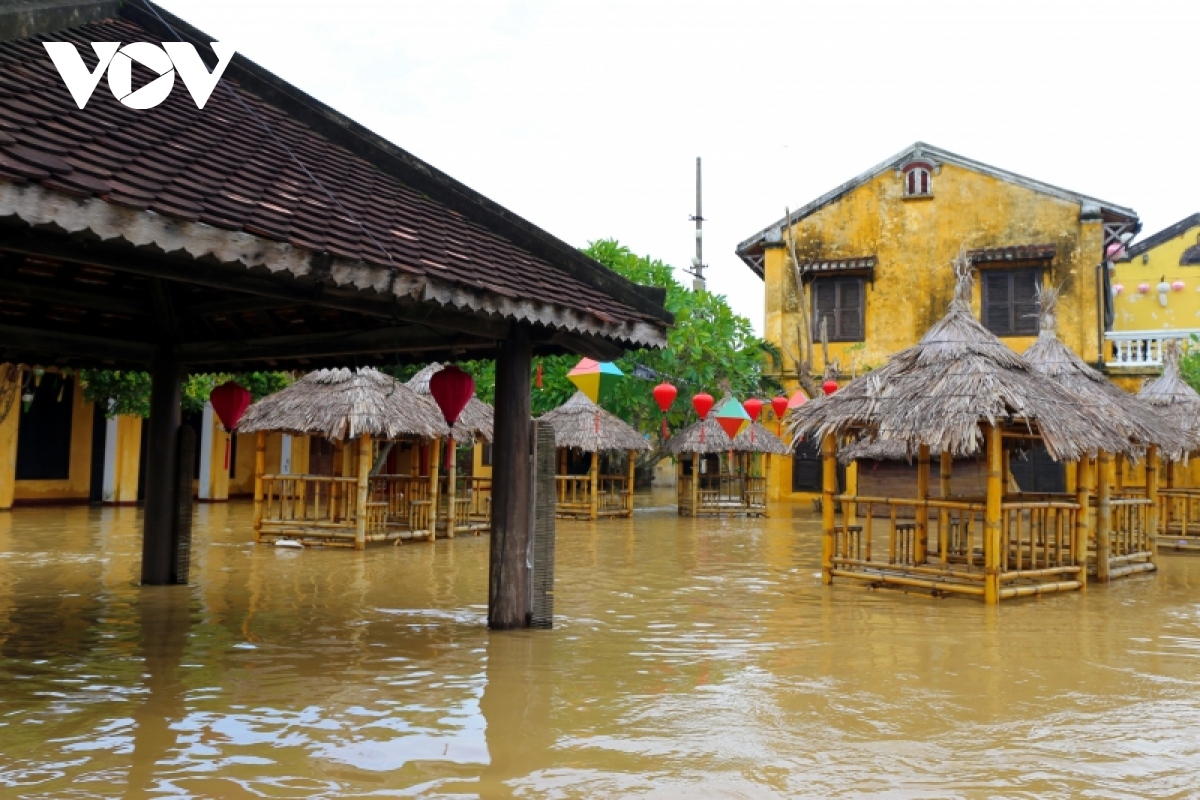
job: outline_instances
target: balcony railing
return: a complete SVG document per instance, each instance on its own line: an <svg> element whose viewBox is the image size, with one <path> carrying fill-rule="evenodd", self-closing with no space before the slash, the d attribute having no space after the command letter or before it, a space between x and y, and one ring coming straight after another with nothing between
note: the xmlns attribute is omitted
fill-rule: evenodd
<svg viewBox="0 0 1200 800"><path fill-rule="evenodd" d="M1106 360L1108 368L1147 368L1161 367L1163 350L1165 343L1172 340L1188 341L1192 334L1200 335L1200 329L1173 329L1169 330L1117 331L1106 332L1105 337L1108 344Z"/></svg>

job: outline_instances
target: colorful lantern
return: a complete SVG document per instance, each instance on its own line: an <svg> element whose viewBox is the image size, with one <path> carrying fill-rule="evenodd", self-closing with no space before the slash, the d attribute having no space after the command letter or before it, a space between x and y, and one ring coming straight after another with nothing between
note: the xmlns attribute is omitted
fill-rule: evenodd
<svg viewBox="0 0 1200 800"><path fill-rule="evenodd" d="M673 403L677 396L677 389L671 384L665 381L654 387L653 392L653 396L663 415L662 422L662 438L666 440L668 433L666 414Z"/></svg>
<svg viewBox="0 0 1200 800"><path fill-rule="evenodd" d="M751 398L744 402L743 406L750 418L751 422L756 422L758 419L764 406L764 402L755 398Z"/></svg>
<svg viewBox="0 0 1200 800"><path fill-rule="evenodd" d="M1120 295L1125 289L1124 285L1120 283L1116 283L1112 285L1111 290L1114 296Z"/></svg>
<svg viewBox="0 0 1200 800"><path fill-rule="evenodd" d="M247 389L232 381L227 381L211 391L209 399L215 412L226 431L234 431L241 417L252 402L252 395Z"/></svg>
<svg viewBox="0 0 1200 800"><path fill-rule="evenodd" d="M1150 292L1151 288L1150 284L1146 282L1143 282L1138 285L1137 289L1140 294L1147 294Z"/></svg>
<svg viewBox="0 0 1200 800"><path fill-rule="evenodd" d="M1182 291L1186 288L1186 284L1183 280L1177 279L1171 283L1171 289L1178 292Z"/></svg>
<svg viewBox="0 0 1200 800"><path fill-rule="evenodd" d="M453 365L448 365L433 375L429 382L429 390L435 402L438 406L448 426L454 425L474 393L474 382L472 376Z"/></svg>
<svg viewBox="0 0 1200 800"><path fill-rule="evenodd" d="M838 383L832 379L827 379L822 385L822 390L827 396L832 394L838 390Z"/></svg>
<svg viewBox="0 0 1200 800"><path fill-rule="evenodd" d="M592 359L584 358L568 373L568 379L593 402L598 404L600 400L624 375L615 365L609 362L598 362Z"/></svg>
<svg viewBox="0 0 1200 800"><path fill-rule="evenodd" d="M735 438L751 421L749 415L743 405L731 397L717 409L714 414L715 419L731 440Z"/></svg>
<svg viewBox="0 0 1200 800"><path fill-rule="evenodd" d="M1161 306L1166 307L1168 304L1168 296L1171 286L1165 280L1165 275L1156 286L1159 301Z"/></svg>

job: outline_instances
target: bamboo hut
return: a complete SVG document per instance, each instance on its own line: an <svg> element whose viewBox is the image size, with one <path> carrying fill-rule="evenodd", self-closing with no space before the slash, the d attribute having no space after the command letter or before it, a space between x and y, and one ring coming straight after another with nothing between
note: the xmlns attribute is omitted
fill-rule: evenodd
<svg viewBox="0 0 1200 800"><path fill-rule="evenodd" d="M973 271L964 254L955 261L956 287L948 312L916 345L893 356L884 366L847 383L832 395L812 400L789 414L786 424L795 441L811 435L820 439L823 463L822 550L823 582L842 577L889 585L976 596L993 605L1006 598L1082 588L1086 583L1087 515L1079 512L1087 498L1028 498L1006 492L1004 449L1041 442L1053 459L1070 462L1127 448L1128 442L1090 402L1036 372L1030 364L983 327L970 311ZM836 474L838 444L846 439L881 443L918 462L916 497L881 497L838 493ZM983 497L952 494L952 458L984 454L988 477ZM930 453L941 458L941 497L930 498ZM914 521L900 520L898 512L907 507L917 511Z"/></svg>
<svg viewBox="0 0 1200 800"><path fill-rule="evenodd" d="M1036 371L1090 401L1112 429L1128 441L1125 452L1103 452L1076 470L1076 497L1087 498L1089 513L1088 569L1100 582L1155 569L1158 518L1153 490L1146 487L1126 489L1119 484L1125 458L1144 458L1152 471L1157 467L1160 452L1172 461L1185 456L1190 435L1144 402L1121 390L1061 342L1056 331L1058 292L1054 288L1039 291L1039 339L1023 354Z"/></svg>
<svg viewBox="0 0 1200 800"><path fill-rule="evenodd" d="M582 392L577 392L565 404L539 417L553 426L558 457L556 472L556 515L561 516L580 517L594 520L603 517L628 517L632 515L636 458L636 452L650 450L650 445L643 435L619 418L599 407ZM626 453L625 473L601 473L601 453ZM588 470L586 474L570 474L569 463L574 452L588 456Z"/></svg>
<svg viewBox="0 0 1200 800"><path fill-rule="evenodd" d="M490 475L460 475L455 451L459 443L492 443L494 420L494 408L473 395L450 430L450 436L438 438L431 443L430 468L433 484L437 490L433 499L437 529L451 539L458 533L472 533L477 535L491 528L492 484ZM406 386L432 403L430 379L444 367L441 363L433 362L422 369L407 382ZM446 475L439 475L444 454Z"/></svg>
<svg viewBox="0 0 1200 800"><path fill-rule="evenodd" d="M764 454L787 455L789 447L758 422L753 422L731 440L717 421L710 417L683 429L664 443L662 451L677 458L677 493L679 514L685 516L719 515L766 516L766 460L760 457ZM717 406L725 405L725 398Z"/></svg>
<svg viewBox="0 0 1200 800"><path fill-rule="evenodd" d="M1179 363L1181 351L1179 341L1169 341L1164 346L1162 375L1144 385L1136 398L1148 404L1171 424L1183 430L1188 436L1185 453L1164 454L1166 462L1158 476L1151 474L1158 465L1147 460L1146 486L1159 485L1159 509L1163 523L1163 537L1159 544L1166 548L1183 551L1200 551L1200 488L1190 484L1184 469L1189 453L1200 449L1200 396L1182 377Z"/></svg>
<svg viewBox="0 0 1200 800"><path fill-rule="evenodd" d="M283 390L248 407L236 430L256 434L254 531L256 541L298 540L301 544L363 548L369 542L434 537L429 484L427 480L390 480L372 476L377 443L402 439L433 440L448 433L435 404L383 373L366 369L318 369ZM335 444L336 475L264 475L266 438L268 432L325 437Z"/></svg>

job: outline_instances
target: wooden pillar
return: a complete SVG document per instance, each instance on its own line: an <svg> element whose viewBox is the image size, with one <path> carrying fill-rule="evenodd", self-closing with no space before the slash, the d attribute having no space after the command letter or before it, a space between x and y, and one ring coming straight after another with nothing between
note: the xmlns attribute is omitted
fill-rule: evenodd
<svg viewBox="0 0 1200 800"><path fill-rule="evenodd" d="M922 564L927 560L929 507L919 507L917 511L916 530L916 541L914 545L914 559L917 564ZM928 445L920 445L918 452L918 467L917 484L918 499L922 502L929 500L930 466L930 451Z"/></svg>
<svg viewBox="0 0 1200 800"><path fill-rule="evenodd" d="M1099 455L1096 473L1097 499L1096 539L1097 565L1097 582L1107 583L1110 579L1111 533L1111 481L1112 455L1102 451Z"/></svg>
<svg viewBox="0 0 1200 800"><path fill-rule="evenodd" d="M264 485L263 477L265 473L267 432L258 430L255 435L254 486L254 530L256 542L260 540L263 519ZM330 503L333 500L331 491Z"/></svg>
<svg viewBox="0 0 1200 800"><path fill-rule="evenodd" d="M950 515L948 510L943 508L938 515L938 526L939 556L942 565L949 564L949 541ZM940 495L942 499L947 499L951 496L952 480L952 466L953 458L950 452L942 451L940 455Z"/></svg>
<svg viewBox="0 0 1200 800"><path fill-rule="evenodd" d="M699 508L699 485L700 481L699 464L699 454L693 451L692 456L691 508L693 517L698 516Z"/></svg>
<svg viewBox="0 0 1200 800"><path fill-rule="evenodd" d="M1123 484L1124 478L1125 456L1121 454L1117 454L1114 460L1114 488L1118 493L1122 493L1124 488Z"/></svg>
<svg viewBox="0 0 1200 800"><path fill-rule="evenodd" d="M433 543L436 539L437 519L439 514L440 488L440 470L443 448L441 438L432 440L430 447L430 498L431 502L430 513L430 529L428 540Z"/></svg>
<svg viewBox="0 0 1200 800"><path fill-rule="evenodd" d="M530 386L531 376L532 346L527 330L513 322L508 336L501 345L496 364L494 461L493 466L493 530L490 542L489 597L488 624L491 629L527 628L531 623L529 551L532 536L531 501L532 483L531 444L532 428Z"/></svg>
<svg viewBox="0 0 1200 800"><path fill-rule="evenodd" d="M165 585L173 583L176 545L176 508L177 432L181 424L184 369L176 353L163 348L155 354L151 367L151 389L145 502L144 507L143 550L141 582L146 585Z"/></svg>
<svg viewBox="0 0 1200 800"><path fill-rule="evenodd" d="M598 493L599 487L599 452L594 450L591 457L590 474L590 518L595 521L598 517L599 499Z"/></svg>
<svg viewBox="0 0 1200 800"><path fill-rule="evenodd" d="M1151 562L1157 564L1157 536L1160 518L1158 485L1157 484L1157 469L1159 458L1157 446L1152 445L1147 448L1145 457L1146 461L1146 496L1150 503L1148 510L1147 526L1148 538L1148 548L1151 554Z"/></svg>
<svg viewBox="0 0 1200 800"><path fill-rule="evenodd" d="M363 433L359 438L357 445L357 467L356 471L357 509L355 524L355 542L354 546L356 550L364 550L366 545L367 504L369 496L369 481L373 455L372 438L370 434Z"/></svg>
<svg viewBox="0 0 1200 800"><path fill-rule="evenodd" d="M1002 530L1001 522L1006 466L1003 462L1004 452L1000 427L996 425L985 425L987 469L987 485L984 533L985 589L985 603L992 605L999 604L1000 577L1007 557L1001 553Z"/></svg>
<svg viewBox="0 0 1200 800"><path fill-rule="evenodd" d="M1087 579L1088 545L1089 541L1090 469L1090 462L1088 458L1083 457L1078 460L1076 470L1076 504L1080 506L1076 526L1076 565L1081 567L1077 577L1086 587Z"/></svg>
<svg viewBox="0 0 1200 800"><path fill-rule="evenodd" d="M16 384L10 406L6 409L0 406L0 414L5 414L0 420L0 511L10 511L14 501L19 423L22 404L20 396L22 369L14 366L0 364L0 381L8 377Z"/></svg>
<svg viewBox="0 0 1200 800"><path fill-rule="evenodd" d="M449 464L447 470L447 501L448 517L447 534L448 538L454 538L455 534L456 492L457 472L457 450L453 437L447 439L448 456Z"/></svg>
<svg viewBox="0 0 1200 800"><path fill-rule="evenodd" d="M835 437L831 434L827 434L822 441L822 524L823 528L822 549L822 581L826 586L834 581L832 573L835 541L835 530L836 522L834 508L837 485L836 454L837 447Z"/></svg>
<svg viewBox="0 0 1200 800"><path fill-rule="evenodd" d="M628 476L628 482L627 509L631 515L634 504L633 500L636 469L636 451L630 449L629 453Z"/></svg>

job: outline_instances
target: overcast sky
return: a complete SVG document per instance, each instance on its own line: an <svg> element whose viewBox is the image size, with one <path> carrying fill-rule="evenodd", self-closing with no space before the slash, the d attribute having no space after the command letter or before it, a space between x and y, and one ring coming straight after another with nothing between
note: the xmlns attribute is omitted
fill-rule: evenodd
<svg viewBox="0 0 1200 800"><path fill-rule="evenodd" d="M1199 2L1051 2L882 2L659 2L655 0L386 2L359 0L160 0L174 13L393 142L573 245L607 236L682 268L694 253L694 168L697 155L704 162L705 261L710 265L709 286L762 329L763 285L733 253L737 242L918 140L997 166L1138 210L1148 235L1200 209Z"/></svg>

